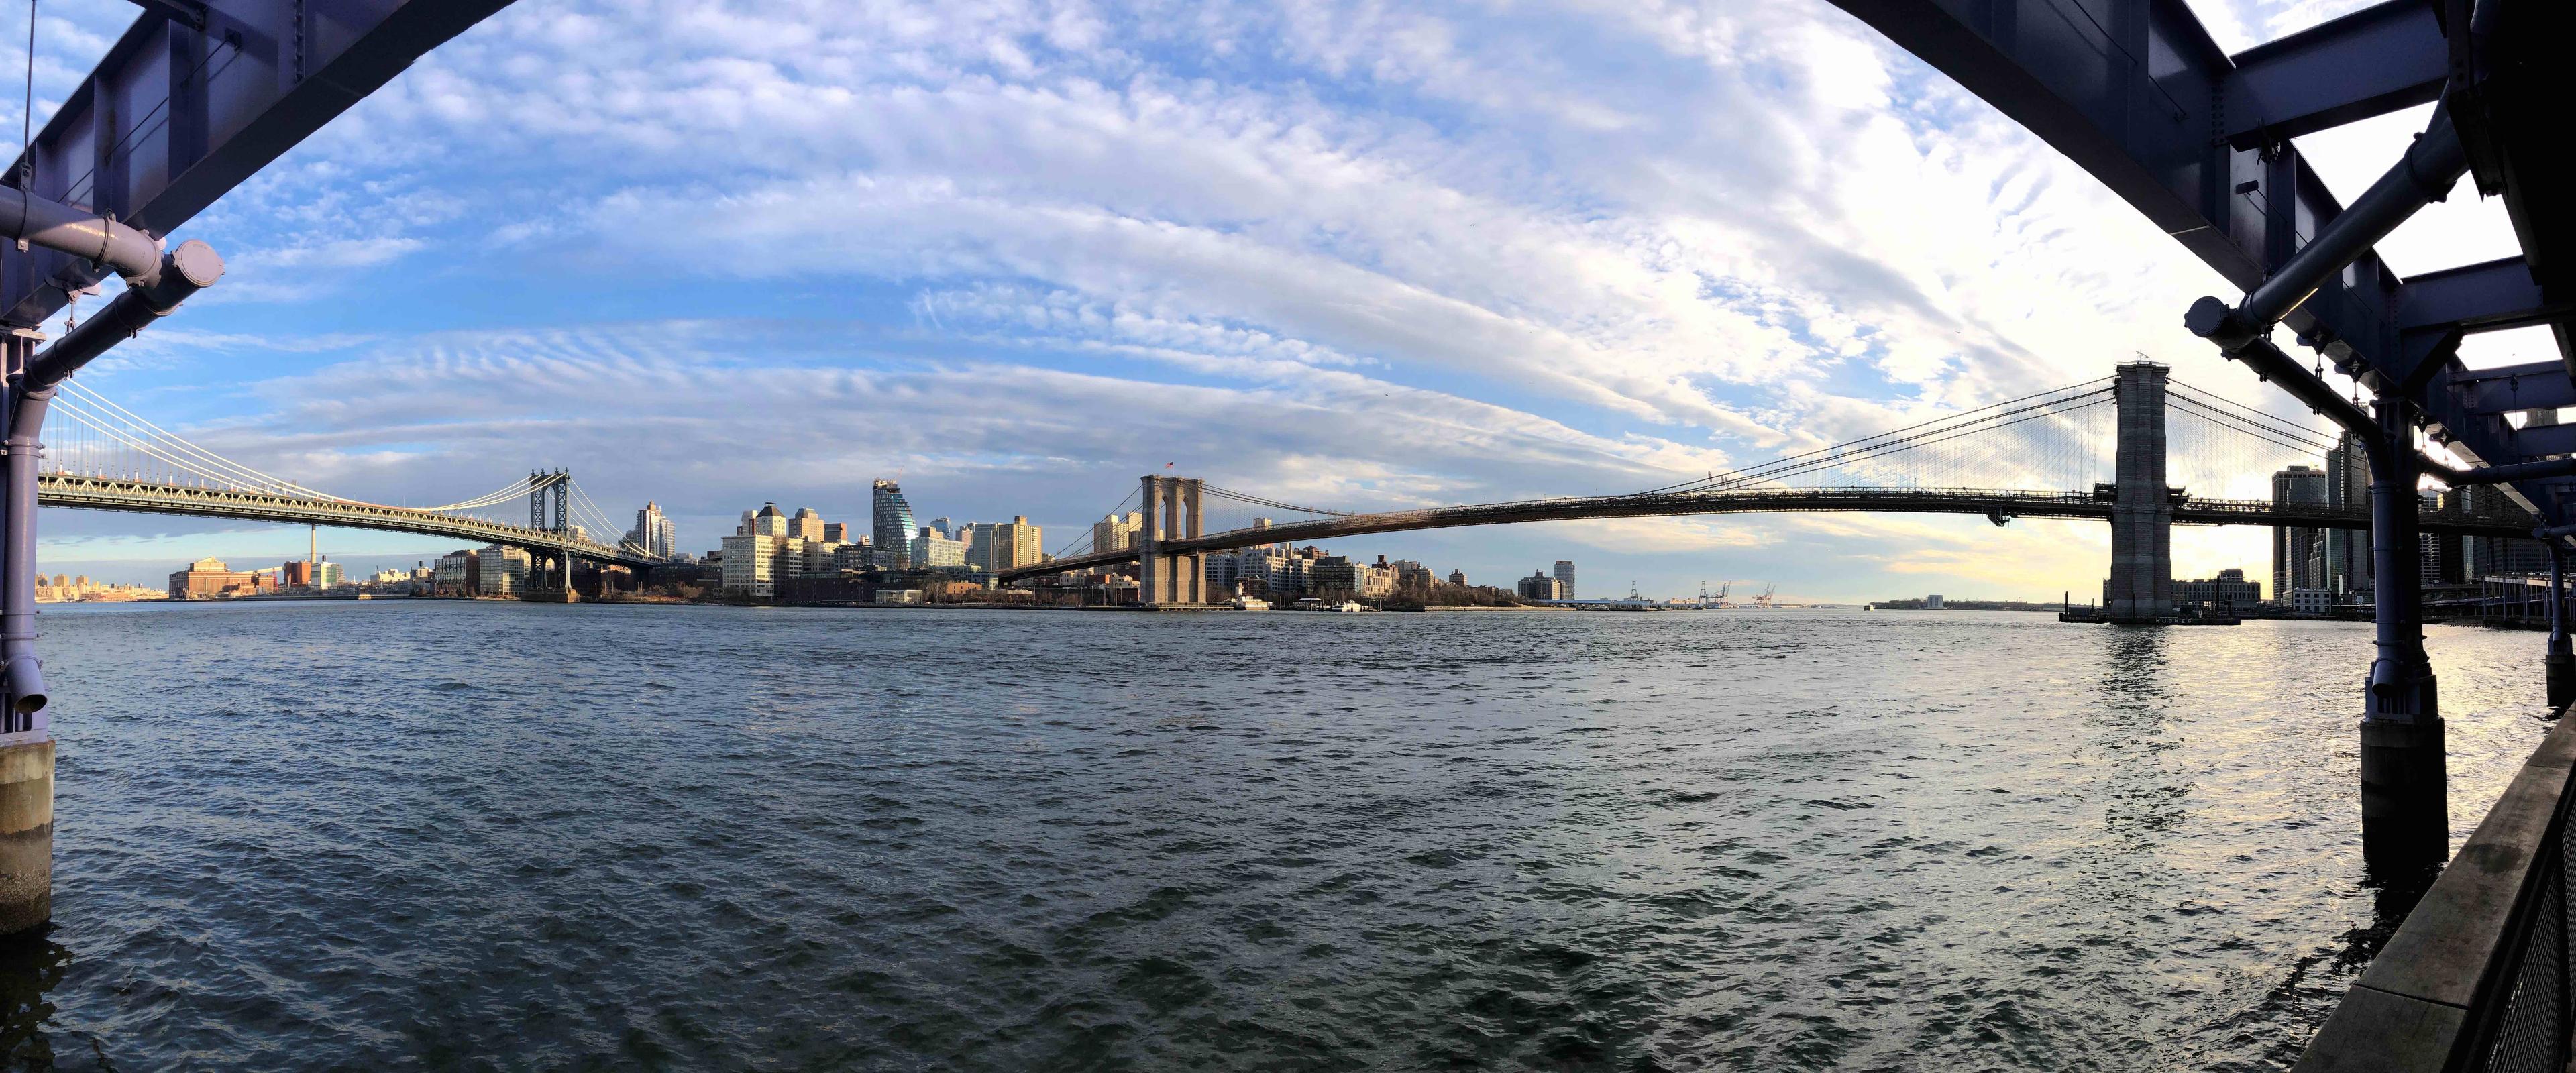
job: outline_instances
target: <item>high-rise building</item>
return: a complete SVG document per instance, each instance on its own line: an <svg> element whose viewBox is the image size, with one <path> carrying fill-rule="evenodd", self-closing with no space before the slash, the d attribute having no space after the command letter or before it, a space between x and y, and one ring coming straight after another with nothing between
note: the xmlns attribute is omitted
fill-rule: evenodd
<svg viewBox="0 0 2576 1073"><path fill-rule="evenodd" d="M1448 577L1448 583L1464 587L1468 584L1468 578L1462 568L1453 568Z"/></svg>
<svg viewBox="0 0 2576 1073"><path fill-rule="evenodd" d="M1143 516L1141 512L1129 512L1124 515L1110 514L1092 525L1092 550L1096 552L1122 551L1133 546L1142 528Z"/></svg>
<svg viewBox="0 0 2576 1073"><path fill-rule="evenodd" d="M624 542L648 556L667 558L677 555L676 532L675 524L658 508L657 502L649 501L647 505L636 513L636 527L626 535Z"/></svg>
<svg viewBox="0 0 2576 1073"><path fill-rule="evenodd" d="M1366 566L1343 555L1328 555L1315 562L1311 573L1314 592L1329 598L1345 598L1361 595L1366 584Z"/></svg>
<svg viewBox="0 0 2576 1073"><path fill-rule="evenodd" d="M836 544L849 542L849 535L846 523L830 522L825 522L822 529L822 539L827 542Z"/></svg>
<svg viewBox="0 0 2576 1073"><path fill-rule="evenodd" d="M935 569L966 566L966 544L941 534L936 526L922 526L910 544L908 559L912 569Z"/></svg>
<svg viewBox="0 0 2576 1073"><path fill-rule="evenodd" d="M2294 590L2324 587L2316 565L2317 546L2326 531L2310 527L2276 527L2274 531L2272 572L2273 590L2283 600ZM2325 505L2328 501L2327 476L2325 472L2305 465L2294 465L2273 474L2272 501L2276 507L2298 505Z"/></svg>
<svg viewBox="0 0 2576 1073"><path fill-rule="evenodd" d="M788 517L779 511L774 502L769 502L756 512L746 510L742 516L742 524L737 530L737 535L788 537Z"/></svg>
<svg viewBox="0 0 2576 1073"><path fill-rule="evenodd" d="M817 511L810 508L799 508L788 521L787 535L801 540L812 541L821 541L825 539L825 523Z"/></svg>
<svg viewBox="0 0 2576 1073"><path fill-rule="evenodd" d="M2444 584L2444 544L2456 546L2459 538L2419 530L2417 534L2417 576L2421 584ZM2442 509L2442 497L2438 492L2420 491L2418 495L2420 514L2436 514Z"/></svg>
<svg viewBox="0 0 2576 1073"><path fill-rule="evenodd" d="M2468 536L2459 538L2459 580L2468 583L2499 575L2547 573L2548 565L2546 546L2529 538ZM2449 492L2448 506L2456 512L2476 516L2499 517L2525 517L2529 516L2494 486L2464 486Z"/></svg>
<svg viewBox="0 0 2576 1073"><path fill-rule="evenodd" d="M2323 534L2322 586L2340 595L2352 595L2371 590L2371 552L2368 532L2337 529ZM2370 468L2364 441L2347 431L2328 453L2326 464L2327 503L2338 508L2367 509L2369 499Z"/></svg>
<svg viewBox="0 0 2576 1073"><path fill-rule="evenodd" d="M939 535L952 540L963 540L963 534L960 527L954 523L951 518L943 516L934 519L929 523L930 527L938 531Z"/></svg>
<svg viewBox="0 0 2576 1073"><path fill-rule="evenodd" d="M711 562L720 572L719 591L730 599L766 600L777 596L780 581L834 575L850 565L848 551L856 546L827 539L828 526L813 509L800 509L792 516L782 514L773 503L767 503L757 512L746 511L738 531L724 539L721 550L711 555Z"/></svg>
<svg viewBox="0 0 2576 1073"><path fill-rule="evenodd" d="M1025 516L1016 516L1012 523L972 523L969 527L973 535L967 550L967 562L976 573L994 573L1040 562L1042 527L1030 524Z"/></svg>
<svg viewBox="0 0 2576 1073"><path fill-rule="evenodd" d="M1574 562L1567 560L1559 560L1554 563L1553 576L1559 583L1561 594L1558 598L1570 600L1577 598L1576 569Z"/></svg>
<svg viewBox="0 0 2576 1073"><path fill-rule="evenodd" d="M1520 579L1516 585L1517 594L1525 599L1554 600L1569 598L1563 590L1563 582L1544 571L1536 571L1529 577Z"/></svg>
<svg viewBox="0 0 2576 1073"><path fill-rule="evenodd" d="M1235 594L1243 581L1243 565L1247 555L1258 554L1247 549L1230 552L1217 552L1204 557L1206 591L1219 597Z"/></svg>
<svg viewBox="0 0 2576 1073"><path fill-rule="evenodd" d="M1291 598L1300 591L1297 582L1290 574L1291 557L1281 552L1274 546L1265 545L1239 550L1234 556L1229 572L1235 583L1250 595L1266 595L1274 599ZM1223 594L1226 590L1212 586L1211 591Z"/></svg>
<svg viewBox="0 0 2576 1073"><path fill-rule="evenodd" d="M912 510L896 482L876 479L872 486L872 524L873 546L886 552L891 565L898 568L908 565L910 542L916 528Z"/></svg>
<svg viewBox="0 0 2576 1073"><path fill-rule="evenodd" d="M778 582L799 577L838 572L839 564L833 545L780 534L738 533L723 540L720 591L730 598L765 600L776 596Z"/></svg>
<svg viewBox="0 0 2576 1073"><path fill-rule="evenodd" d="M969 566L974 573L986 574L995 573L994 554L996 544L995 523L971 523L966 524L966 552Z"/></svg>

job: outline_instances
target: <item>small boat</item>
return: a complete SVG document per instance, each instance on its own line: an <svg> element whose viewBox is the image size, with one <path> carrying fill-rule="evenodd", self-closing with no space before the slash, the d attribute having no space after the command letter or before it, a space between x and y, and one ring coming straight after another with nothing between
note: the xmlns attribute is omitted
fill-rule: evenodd
<svg viewBox="0 0 2576 1073"><path fill-rule="evenodd" d="M1368 613L1377 611L1376 608L1365 606L1353 601L1345 601L1329 609L1335 612L1348 613Z"/></svg>

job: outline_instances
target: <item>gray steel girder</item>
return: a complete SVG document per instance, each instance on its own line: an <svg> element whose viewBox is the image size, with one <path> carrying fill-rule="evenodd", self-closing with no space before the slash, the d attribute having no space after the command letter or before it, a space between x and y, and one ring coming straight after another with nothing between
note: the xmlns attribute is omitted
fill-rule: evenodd
<svg viewBox="0 0 2576 1073"><path fill-rule="evenodd" d="M432 49L509 4L509 0L215 0L202 4L156 0L113 44L90 75L70 94L0 181L26 176L29 191L164 236ZM102 280L106 271L84 259L48 250L0 245L0 323L32 327L63 305L69 291ZM202 7L202 28L190 24L187 12Z"/></svg>
<svg viewBox="0 0 2576 1073"><path fill-rule="evenodd" d="M2426 3L2396 0L2230 58L2221 50L2182 0L1835 0L1836 4L1993 105L2083 167L2236 286L2250 293L2343 209L2288 143L2277 138L2424 101L2431 70L2449 66L2451 51ZM2283 319L2299 338L2371 384L2416 384L2430 431L2484 466L2529 460L2498 413L2471 409L2451 383L2466 372L2453 355L2462 322L2400 326L2401 283L2374 254L2366 253L2326 281ZM2415 303L2479 310L2477 327L2500 326L2539 307L2515 297L2504 271L2430 279ZM2565 521L2543 485L2521 481L2504 488L2554 521ZM2367 56L2374 71L2346 71ZM2294 93L2284 83L2313 79Z"/></svg>

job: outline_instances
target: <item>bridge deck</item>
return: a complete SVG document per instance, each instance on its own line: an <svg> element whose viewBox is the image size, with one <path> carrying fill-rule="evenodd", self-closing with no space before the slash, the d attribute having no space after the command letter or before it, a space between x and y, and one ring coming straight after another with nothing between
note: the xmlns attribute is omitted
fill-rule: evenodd
<svg viewBox="0 0 2576 1073"><path fill-rule="evenodd" d="M251 520L413 533L537 550L566 551L573 557L636 567L655 565L657 561L625 549L587 540L567 540L559 533L410 508L293 496L276 493L54 473L39 476L38 503L47 506Z"/></svg>
<svg viewBox="0 0 2576 1073"><path fill-rule="evenodd" d="M1821 511L1964 514L1997 517L2110 519L2112 504L2085 492L2043 492L1985 489L1856 488L1780 489L1570 498L1338 516L1262 529L1236 529L1192 539L1166 540L1159 546L1171 554L1218 551L1273 543L1300 543L1374 533L1528 522L1626 517ZM2181 524L2293 526L2315 528L2368 529L2367 509L2189 497L2175 505L2174 521ZM2420 521L2425 532L2517 537L2530 537L2533 522L2527 519L2428 513ZM1071 557L1000 573L1004 581L1137 561L1138 552L1129 549Z"/></svg>

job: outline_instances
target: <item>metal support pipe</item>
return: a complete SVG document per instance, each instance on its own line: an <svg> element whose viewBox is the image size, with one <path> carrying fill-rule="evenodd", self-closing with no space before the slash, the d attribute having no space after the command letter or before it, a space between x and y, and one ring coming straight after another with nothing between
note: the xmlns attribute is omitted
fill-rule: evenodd
<svg viewBox="0 0 2576 1073"><path fill-rule="evenodd" d="M2350 206L2326 223L2318 235L2233 308L2214 296L2201 297L2186 314L2186 328L2217 345L2228 358L2241 361L2338 424L2367 438L2376 434L2367 415L2335 393L2323 380L2291 359L2267 338L2269 331L2333 275L2349 265L2426 204L2441 198L2468 168L2465 150L2444 106L2437 107L2430 123L2399 161Z"/></svg>
<svg viewBox="0 0 2576 1073"><path fill-rule="evenodd" d="M31 195L13 187L0 187L0 238L18 239L92 261L113 270L133 285L148 285L156 280L162 264L160 244L144 232L103 215Z"/></svg>
<svg viewBox="0 0 2576 1073"><path fill-rule="evenodd" d="M38 464L41 446L38 438L53 394L50 388L32 391L13 383L5 423L6 458L0 460L0 503L5 503L5 516L0 516L0 665L6 668L6 728L12 732L38 732L48 727L43 711L49 700L34 647L35 631L34 580L35 576ZM23 354L25 340L12 339L13 346Z"/></svg>
<svg viewBox="0 0 2576 1073"><path fill-rule="evenodd" d="M2423 644L2416 500L2419 472L2411 438L2416 411L2413 402L2385 393L2375 401L2380 434L2370 443L2372 536L2376 622L2375 657L2366 681L2365 704L2359 730L2365 867L2382 876L2408 875L2439 866L2447 859L2447 806L2443 726L2439 716L2437 683Z"/></svg>
<svg viewBox="0 0 2576 1073"><path fill-rule="evenodd" d="M58 384L83 365L179 307L186 298L219 280L225 269L223 259L205 243L191 240L161 259L162 264L151 282L131 286L95 315L29 360L22 376L27 384L45 389Z"/></svg>
<svg viewBox="0 0 2576 1073"><path fill-rule="evenodd" d="M2341 427L2367 439L2379 433L2375 419L2281 350L2260 332L2243 329L2237 313L2216 297L2206 296L2197 301L2186 314L2185 325L2191 332L2219 344L2223 356L2240 362Z"/></svg>
<svg viewBox="0 0 2576 1073"><path fill-rule="evenodd" d="M2442 199L2469 167L2466 152L2445 105L2437 106L2428 125L2396 164L2349 206L2326 223L2316 236L2245 298L2236 312L2249 325L2264 329L2285 317L2324 283L2427 204Z"/></svg>
<svg viewBox="0 0 2576 1073"><path fill-rule="evenodd" d="M9 337L5 406L0 406L0 441L6 442L6 462L1 464L0 513L0 673L6 674L6 725L17 730L43 730L47 694L33 646L38 467L41 451L40 434L56 387L86 363L178 307L181 302L222 276L223 260L205 243L192 241L164 256L152 244L152 271L129 275L129 288L97 315L43 351L33 353L32 341L22 336ZM131 243L120 239L111 223L99 255L121 271L133 268ZM0 230L4 230L12 204L23 210L50 203L0 194ZM22 229L42 212L18 217Z"/></svg>

